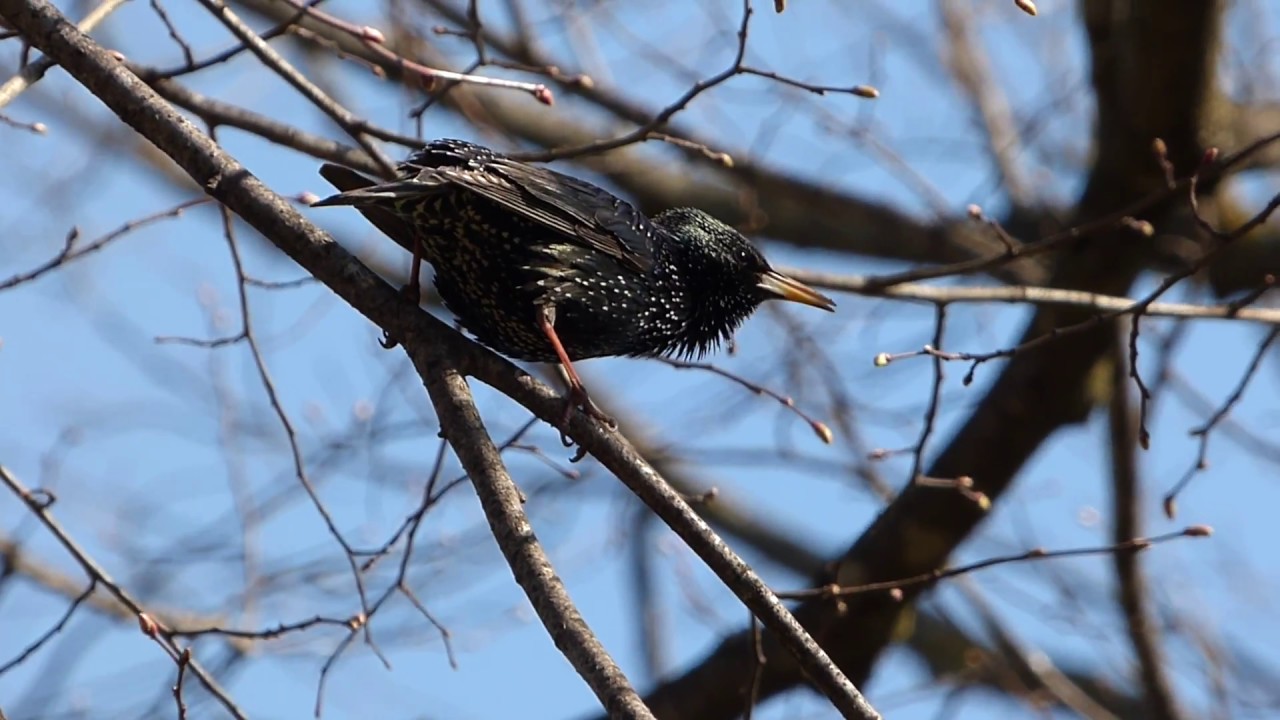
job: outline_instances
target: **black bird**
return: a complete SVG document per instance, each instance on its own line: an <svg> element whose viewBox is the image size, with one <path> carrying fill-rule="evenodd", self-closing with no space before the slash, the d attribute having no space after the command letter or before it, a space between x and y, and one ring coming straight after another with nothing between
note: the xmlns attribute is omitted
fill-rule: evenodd
<svg viewBox="0 0 1280 720"><path fill-rule="evenodd" d="M319 201L312 206L351 205L396 242L415 254L408 293L417 302L419 260L426 259L435 269L435 285L446 306L480 342L513 359L561 364L570 388L565 421L574 406L608 422L591 403L571 361L604 356L701 356L725 341L765 299L784 299L832 311L835 302L805 285L775 271L742 234L697 209L668 209L650 220L629 203L590 183L538 166L528 165L466 141L446 139L431 142L397 166L397 180L381 183L342 166L325 164L319 172L342 193Z"/></svg>

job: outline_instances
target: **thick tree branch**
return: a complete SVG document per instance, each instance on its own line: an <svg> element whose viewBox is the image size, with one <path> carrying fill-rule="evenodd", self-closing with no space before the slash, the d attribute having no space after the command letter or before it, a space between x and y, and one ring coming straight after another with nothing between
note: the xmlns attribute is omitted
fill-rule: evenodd
<svg viewBox="0 0 1280 720"><path fill-rule="evenodd" d="M453 448L476 490L494 536L516 579L524 590L549 635L577 672L590 686L611 718L654 718L623 673L599 641L577 609L537 539L522 507L523 500L519 489L508 474L498 450L489 436L462 375L450 366L447 356L438 352L410 354L435 407L443 436Z"/></svg>

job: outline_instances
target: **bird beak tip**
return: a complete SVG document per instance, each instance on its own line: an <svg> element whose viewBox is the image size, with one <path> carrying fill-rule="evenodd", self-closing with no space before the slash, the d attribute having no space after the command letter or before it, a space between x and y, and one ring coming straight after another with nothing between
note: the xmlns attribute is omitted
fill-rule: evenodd
<svg viewBox="0 0 1280 720"><path fill-rule="evenodd" d="M830 298L822 294L805 284L775 271L771 271L762 275L758 286L777 299L794 302L822 309L831 312L835 311L836 303Z"/></svg>

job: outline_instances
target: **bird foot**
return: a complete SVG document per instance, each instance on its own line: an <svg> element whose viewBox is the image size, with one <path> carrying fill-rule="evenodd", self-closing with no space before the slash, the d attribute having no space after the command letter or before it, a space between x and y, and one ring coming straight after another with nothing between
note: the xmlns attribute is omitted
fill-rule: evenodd
<svg viewBox="0 0 1280 720"><path fill-rule="evenodd" d="M568 436L567 431L574 410L579 409L587 416L599 422L610 430L617 430L617 421L602 411L591 399L584 388L577 386L571 388L564 404L564 410L559 428L560 432L560 440L565 447L571 447L576 443ZM586 449L580 446L569 462L579 462L586 454Z"/></svg>
<svg viewBox="0 0 1280 720"><path fill-rule="evenodd" d="M399 294L407 301L416 306L420 305L421 297L421 290L417 283L411 282L401 287ZM384 330L382 339L378 343L385 349L392 349L399 345L399 340L388 331Z"/></svg>

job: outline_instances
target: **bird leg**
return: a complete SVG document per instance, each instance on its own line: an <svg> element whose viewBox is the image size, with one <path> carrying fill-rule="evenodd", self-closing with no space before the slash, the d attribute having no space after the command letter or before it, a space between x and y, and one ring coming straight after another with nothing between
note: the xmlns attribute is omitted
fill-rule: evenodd
<svg viewBox="0 0 1280 720"><path fill-rule="evenodd" d="M409 282L400 289L401 295L415 306L421 305L421 264L423 259L422 255L423 249L421 243L413 241L412 260ZM380 344L385 349L392 349L400 343L385 330Z"/></svg>
<svg viewBox="0 0 1280 720"><path fill-rule="evenodd" d="M579 398L586 407L584 408L590 416L604 420L610 427L610 429L616 429L616 423L603 412L584 391L582 397ZM566 390L572 392L574 388L567 371L564 365L557 363L554 366L558 376Z"/></svg>
<svg viewBox="0 0 1280 720"><path fill-rule="evenodd" d="M421 300L421 264L423 260L423 247L421 242L415 241L413 245L410 275L408 283L401 291L416 305L420 304Z"/></svg>
<svg viewBox="0 0 1280 720"><path fill-rule="evenodd" d="M601 422L611 429L616 428L616 422L596 406L589 396L554 328L555 318L555 308L551 305L540 305L538 313L539 326L547 338L557 356L568 386L568 394L561 423L561 441L566 447L571 446L572 442L565 433L574 408L580 408L589 416Z"/></svg>

